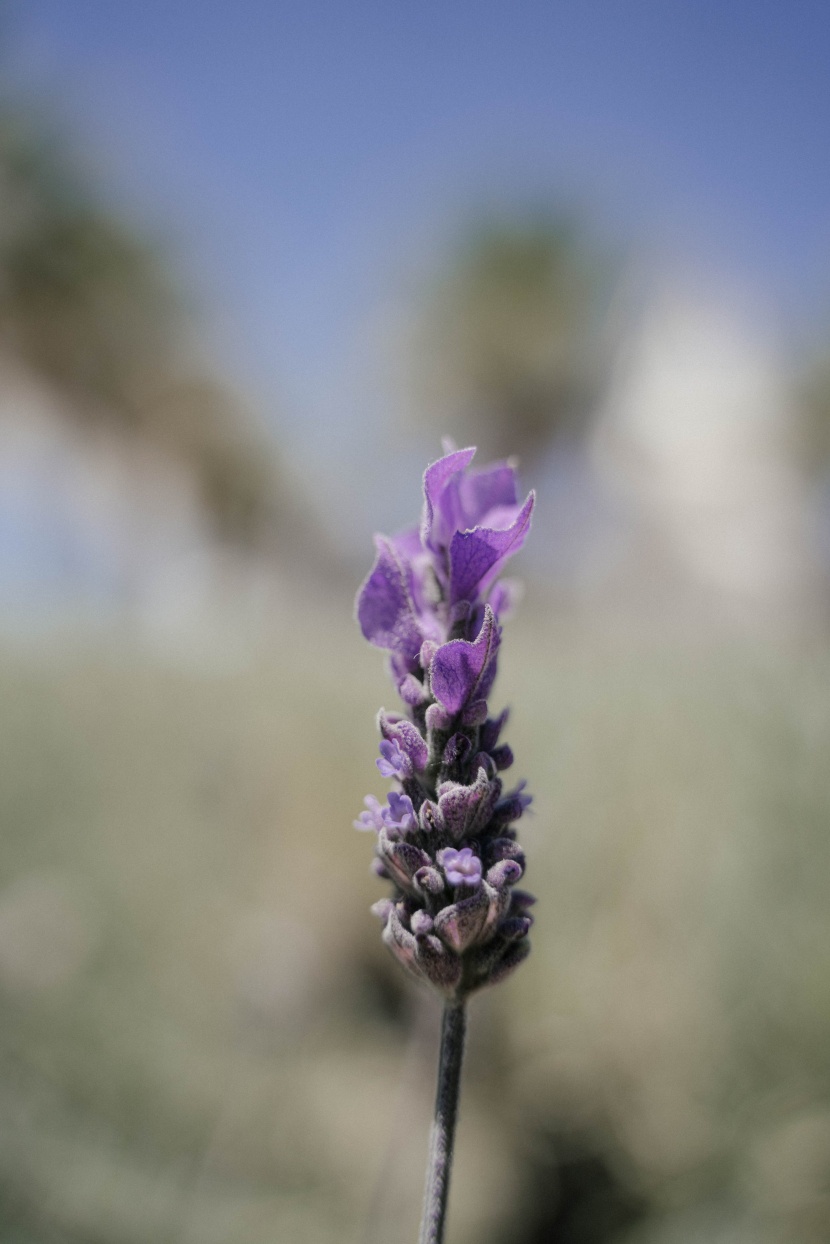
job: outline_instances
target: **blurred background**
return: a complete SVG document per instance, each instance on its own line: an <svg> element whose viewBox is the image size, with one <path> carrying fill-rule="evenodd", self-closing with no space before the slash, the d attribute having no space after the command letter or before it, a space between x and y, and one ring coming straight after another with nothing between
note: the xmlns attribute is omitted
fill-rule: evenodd
<svg viewBox="0 0 830 1244"><path fill-rule="evenodd" d="M379 793L374 715L391 697L380 654L364 644L352 619L353 592L370 564L372 530L394 531L418 514L420 473L446 433L487 457L515 453L539 497L535 530L520 567L527 596L507 631L496 701L514 706L509 739L536 798L522 834L539 903L532 958L508 984L475 1000L449 1229L453 1244L813 1244L830 1240L830 699L830 14L819 2L421 3L163 0L18 0L0 7L0 1047L0 1241L4 1244L374 1244L415 1239L435 1070L437 1013L387 961L368 907L382 889L368 874L369 844L350 829L367 788Z"/></svg>

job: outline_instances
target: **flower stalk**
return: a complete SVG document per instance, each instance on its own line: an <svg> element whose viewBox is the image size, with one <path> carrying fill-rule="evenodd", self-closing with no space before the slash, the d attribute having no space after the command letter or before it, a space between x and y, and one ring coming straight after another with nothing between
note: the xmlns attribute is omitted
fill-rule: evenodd
<svg viewBox="0 0 830 1244"><path fill-rule="evenodd" d="M425 1187L424 1204L419 1244L443 1244L458 1111L466 1026L466 1010L465 1003L446 1003L443 1017L438 1078L434 1118L431 1131Z"/></svg>

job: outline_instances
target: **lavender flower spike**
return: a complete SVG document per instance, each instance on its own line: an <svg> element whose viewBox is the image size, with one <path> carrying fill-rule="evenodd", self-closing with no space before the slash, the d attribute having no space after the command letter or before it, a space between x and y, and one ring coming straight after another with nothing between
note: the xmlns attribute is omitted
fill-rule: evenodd
<svg viewBox="0 0 830 1244"><path fill-rule="evenodd" d="M371 795L354 826L377 831L375 872L393 882L393 896L372 908L382 921L384 943L412 976L438 990L446 1000L441 1065L420 1244L442 1244L463 1047L466 999L471 992L502 979L528 956L531 895L513 888L524 872L524 856L512 827L530 801L521 785L505 795L498 773L513 763L511 748L497 741L506 716L490 717L487 701L496 678L501 629L499 617L514 595L497 580L508 559L522 547L530 527L535 495L520 503L515 467L508 461L473 469L474 448L451 451L426 469L421 524L393 538L376 536L377 560L357 595L356 616L366 639L389 652L391 674L402 702L400 713L381 712L380 774L396 783L385 808Z"/></svg>

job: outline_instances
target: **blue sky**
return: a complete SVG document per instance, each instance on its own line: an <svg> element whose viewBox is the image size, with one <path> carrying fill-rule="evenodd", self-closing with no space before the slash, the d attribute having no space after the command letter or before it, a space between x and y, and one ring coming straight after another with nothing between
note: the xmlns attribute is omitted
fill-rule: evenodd
<svg viewBox="0 0 830 1244"><path fill-rule="evenodd" d="M792 325L830 312L830 9L807 0L602 0L419 0L352 0L348 3L247 0L20 0L7 8L7 55L16 83L49 97L98 164L110 193L167 238L211 308L215 335L237 376L274 409L285 440L302 458L329 447L340 454L371 400L366 343L434 247L446 242L466 210L482 203L566 197L587 203L603 233L721 268L754 287Z"/></svg>

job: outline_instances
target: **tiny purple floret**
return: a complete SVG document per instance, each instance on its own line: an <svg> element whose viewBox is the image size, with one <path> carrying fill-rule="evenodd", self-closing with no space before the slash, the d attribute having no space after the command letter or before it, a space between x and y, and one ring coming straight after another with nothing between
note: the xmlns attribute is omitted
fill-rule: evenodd
<svg viewBox="0 0 830 1244"><path fill-rule="evenodd" d="M367 795L364 800L367 810L359 814L358 818L353 823L355 828L362 831L372 831L379 832L384 826L383 814L385 810L375 796Z"/></svg>
<svg viewBox="0 0 830 1244"><path fill-rule="evenodd" d="M402 778L410 776L412 771L412 764L408 756L402 749L398 741L385 739L380 742L379 748L381 755L376 764L382 776L389 778Z"/></svg>
<svg viewBox="0 0 830 1244"><path fill-rule="evenodd" d="M481 882L482 874L482 866L481 861L468 846L457 850L450 848L446 848L439 852L437 858L443 869L448 882L452 885L457 886L465 885L476 886Z"/></svg>
<svg viewBox="0 0 830 1244"><path fill-rule="evenodd" d="M389 829L393 829L405 833L415 829L417 825L417 820L411 798L396 791L391 791L388 796L388 807L384 808L382 812L383 824Z"/></svg>

